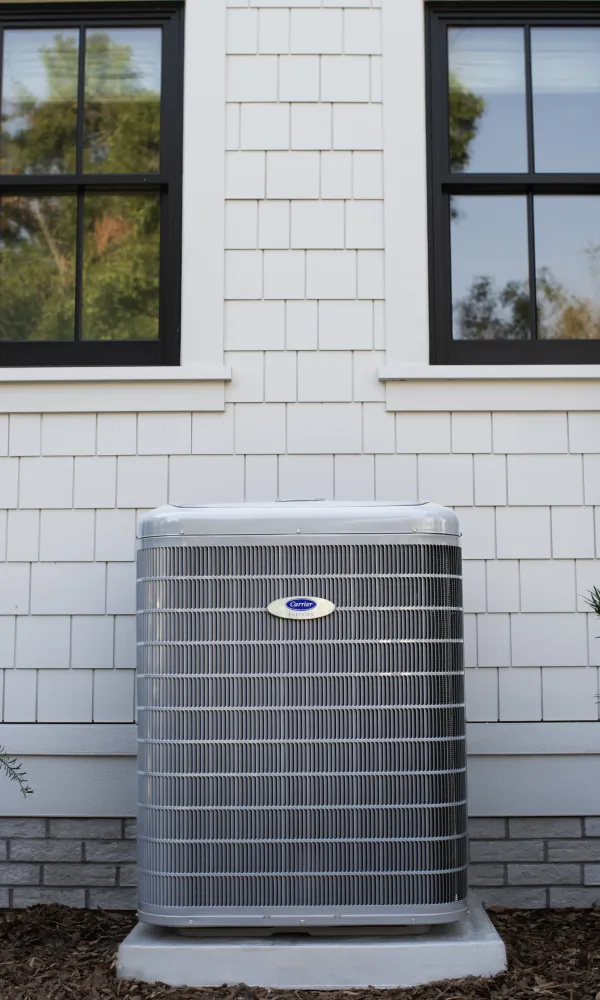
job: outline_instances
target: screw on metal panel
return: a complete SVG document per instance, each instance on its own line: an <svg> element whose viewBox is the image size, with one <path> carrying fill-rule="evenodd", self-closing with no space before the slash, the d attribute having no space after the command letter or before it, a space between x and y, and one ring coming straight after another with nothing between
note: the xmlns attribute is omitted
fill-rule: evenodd
<svg viewBox="0 0 600 1000"><path fill-rule="evenodd" d="M305 925L305 920L303 919L300 920L300 925Z"/></svg>
<svg viewBox="0 0 600 1000"><path fill-rule="evenodd" d="M301 533L301 529L296 529L296 533L300 534Z"/></svg>

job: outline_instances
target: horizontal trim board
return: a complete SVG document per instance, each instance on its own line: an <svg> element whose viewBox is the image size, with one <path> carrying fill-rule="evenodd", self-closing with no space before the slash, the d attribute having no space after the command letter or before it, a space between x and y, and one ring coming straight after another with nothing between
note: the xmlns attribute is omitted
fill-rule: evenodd
<svg viewBox="0 0 600 1000"><path fill-rule="evenodd" d="M444 412L507 412L598 411L600 397L600 380L594 377L586 380L544 379L514 379L512 384L505 379L472 379L445 377L422 378L412 376L402 381L388 381L386 389L386 407L388 411L413 412L429 411Z"/></svg>
<svg viewBox="0 0 600 1000"><path fill-rule="evenodd" d="M578 755L564 756L500 756L494 757L470 756L467 774L470 816L483 817L530 816L573 816L596 815L598 811L598 789L600 782L600 755Z"/></svg>
<svg viewBox="0 0 600 1000"><path fill-rule="evenodd" d="M4 781L2 789L2 796L0 800L0 816L28 817L126 817L136 815L136 763L134 757L51 757L33 756L26 759L27 781L34 793L24 798L15 782Z"/></svg>
<svg viewBox="0 0 600 1000"><path fill-rule="evenodd" d="M177 380L151 379L142 381L113 380L100 382L81 381L24 382L20 384L0 383L0 413L137 412L175 412L224 411L224 380L201 380L193 379Z"/></svg>
<svg viewBox="0 0 600 1000"><path fill-rule="evenodd" d="M116 382L130 382L167 381L186 382L231 380L231 367L215 364L211 365L110 367L57 367L13 368L0 370L0 392L5 384L22 383L65 382L93 382L97 383Z"/></svg>
<svg viewBox="0 0 600 1000"><path fill-rule="evenodd" d="M600 754L600 726L595 722L559 722L555 723L472 723L467 725L467 746L470 756L535 756L544 755L559 756ZM0 724L0 744L8 747L12 753L21 756L136 756L137 727L133 724Z"/></svg>
<svg viewBox="0 0 600 1000"><path fill-rule="evenodd" d="M8 724L0 725L0 744L10 748L10 752L20 756L38 755L51 756L134 756L136 752L136 726L131 724Z"/></svg>
<svg viewBox="0 0 600 1000"><path fill-rule="evenodd" d="M387 382L420 380L451 381L510 381L533 380L541 382L548 381L600 381L600 365L441 365L406 364L385 367L379 370L379 380Z"/></svg>
<svg viewBox="0 0 600 1000"><path fill-rule="evenodd" d="M470 815L479 817L508 816L571 816L594 815L598 812L597 790L600 783L600 756L576 756L488 757L470 757L468 773ZM35 793L25 799L16 784L8 782L4 785L0 802L0 815L19 817L128 817L136 813L136 762L133 756L53 757L35 755L26 759L28 781Z"/></svg>
<svg viewBox="0 0 600 1000"><path fill-rule="evenodd" d="M470 755L477 756L582 755L600 754L600 727L597 722L548 722L546 723L472 723L467 725L467 750Z"/></svg>

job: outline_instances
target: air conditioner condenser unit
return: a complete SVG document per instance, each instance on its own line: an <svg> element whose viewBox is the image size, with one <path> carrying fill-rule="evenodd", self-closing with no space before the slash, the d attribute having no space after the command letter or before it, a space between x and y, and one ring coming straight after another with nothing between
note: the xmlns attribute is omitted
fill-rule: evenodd
<svg viewBox="0 0 600 1000"><path fill-rule="evenodd" d="M459 527L454 513L436 505L327 503L314 501L157 509L141 519L138 555L139 918L144 922L174 927L298 927L427 924L456 921L466 914L467 866L462 588Z"/></svg>

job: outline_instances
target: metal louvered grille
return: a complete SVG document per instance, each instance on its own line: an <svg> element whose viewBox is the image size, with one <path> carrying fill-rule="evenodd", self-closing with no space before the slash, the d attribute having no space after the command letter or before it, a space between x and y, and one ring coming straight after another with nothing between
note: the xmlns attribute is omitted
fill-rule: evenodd
<svg viewBox="0 0 600 1000"><path fill-rule="evenodd" d="M158 539L138 554L138 669L140 912L153 913L155 922L178 923L178 916L222 915L235 925L236 913L277 920L277 913L328 915L344 922L344 912L389 916L388 923L401 923L415 907L422 913L464 900L466 893L466 828L461 559L459 547L443 544L396 543L169 545ZM307 593L332 601L337 609L328 617L298 621L275 618L265 610L271 600Z"/></svg>

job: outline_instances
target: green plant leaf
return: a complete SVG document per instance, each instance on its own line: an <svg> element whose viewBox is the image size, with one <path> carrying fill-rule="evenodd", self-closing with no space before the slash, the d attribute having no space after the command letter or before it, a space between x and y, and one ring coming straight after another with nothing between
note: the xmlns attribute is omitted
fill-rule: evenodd
<svg viewBox="0 0 600 1000"><path fill-rule="evenodd" d="M592 588L584 598L586 604L591 608L594 613L600 617L600 589L597 587Z"/></svg>
<svg viewBox="0 0 600 1000"><path fill-rule="evenodd" d="M3 747L0 746L0 770L11 780L16 782L19 786L22 793L25 797L29 794L33 794L33 790L27 783L27 775L21 763L15 758L10 756Z"/></svg>

